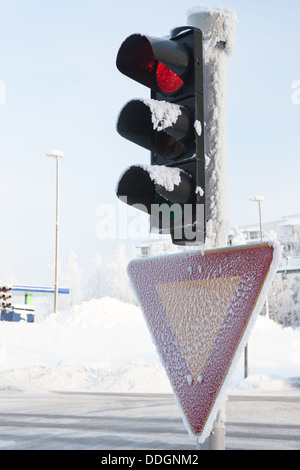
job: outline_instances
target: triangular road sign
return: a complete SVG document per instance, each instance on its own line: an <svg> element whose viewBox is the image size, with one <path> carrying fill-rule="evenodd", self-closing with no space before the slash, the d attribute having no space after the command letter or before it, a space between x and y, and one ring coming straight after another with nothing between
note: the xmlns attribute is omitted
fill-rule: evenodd
<svg viewBox="0 0 300 470"><path fill-rule="evenodd" d="M159 355L167 373L189 434L198 437L199 442L203 442L210 432L216 415L226 395L226 385L233 369L232 364L238 360L257 316L261 310L271 283L279 265L280 251L276 244L264 243L258 245L249 245L205 251L196 251L154 258L139 259L131 262L128 267L128 272Z"/></svg>

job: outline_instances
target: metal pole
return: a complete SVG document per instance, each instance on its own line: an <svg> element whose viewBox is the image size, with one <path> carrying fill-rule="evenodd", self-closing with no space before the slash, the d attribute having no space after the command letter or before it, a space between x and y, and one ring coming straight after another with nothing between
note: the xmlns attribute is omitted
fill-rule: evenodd
<svg viewBox="0 0 300 470"><path fill-rule="evenodd" d="M59 230L59 160L64 157L64 153L61 151L55 150L50 151L52 152L45 154L52 158L56 158L56 224L55 247L55 270L54 293L54 313L57 313L58 301L58 252Z"/></svg>
<svg viewBox="0 0 300 470"><path fill-rule="evenodd" d="M263 234L262 219L261 203L261 201L258 201L259 205L259 212L260 228L261 242L263 242Z"/></svg>
<svg viewBox="0 0 300 470"><path fill-rule="evenodd" d="M203 444L200 444L197 442L196 450L225 450L225 425L224 421L221 416L221 413L219 412L215 421L213 427L212 431L210 435Z"/></svg>
<svg viewBox="0 0 300 470"><path fill-rule="evenodd" d="M237 21L236 15L230 8L217 8L201 6L188 11L187 16L188 25L197 27L202 30L204 43L204 122L206 163L206 203L208 224L207 229L207 240L205 248L215 248L226 246L228 241L228 227L226 202L227 198L226 187L226 74L227 58L233 51ZM219 412L210 435L202 445L197 442L197 450L225 450L225 419L220 418L223 414Z"/></svg>
<svg viewBox="0 0 300 470"><path fill-rule="evenodd" d="M59 157L56 157L56 163L57 161L56 170L56 231L55 252L55 281L54 288L55 286L54 299L54 313L57 313L58 301L58 250L59 228Z"/></svg>
<svg viewBox="0 0 300 470"><path fill-rule="evenodd" d="M244 378L246 379L248 377L249 373L249 363L248 358L249 354L248 347L248 343L247 343L244 350Z"/></svg>
<svg viewBox="0 0 300 470"><path fill-rule="evenodd" d="M204 76L204 130L206 165L206 179L205 183L206 193L207 239L206 248L217 248L226 246L228 242L229 225L227 213L227 187L226 176L227 150L226 111L227 105L226 94L228 57L232 54L234 48L235 32L237 21L236 15L230 8L216 8L203 6L188 10L188 25L195 26L202 30L203 34Z"/></svg>
<svg viewBox="0 0 300 470"><path fill-rule="evenodd" d="M263 230L262 219L262 215L261 202L263 201L258 201L259 203L259 212L260 226L261 242L263 242ZM269 312L268 295L265 302L266 313L266 317L269 318Z"/></svg>
<svg viewBox="0 0 300 470"><path fill-rule="evenodd" d="M256 202L258 202L259 206L259 216L260 230L260 234L261 242L263 242L263 234L262 215L261 204L264 199L262 196L255 196L255 197L251 199L251 201ZM247 343L244 350L244 376L245 380L248 377L249 373L249 358L248 360L249 352L249 347ZM268 299L266 299L266 312L267 316L269 316L268 311Z"/></svg>

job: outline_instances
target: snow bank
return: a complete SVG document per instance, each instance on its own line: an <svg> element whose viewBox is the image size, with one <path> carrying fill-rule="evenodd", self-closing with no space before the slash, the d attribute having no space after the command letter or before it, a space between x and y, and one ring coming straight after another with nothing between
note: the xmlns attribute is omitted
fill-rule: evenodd
<svg viewBox="0 0 300 470"><path fill-rule="evenodd" d="M78 364L58 365L54 367L39 366L35 366L9 371L0 375L0 391L14 391L35 392L58 391L69 391L121 393L172 393L163 368L157 363L149 364L137 361L126 365L116 365L109 362L85 364Z"/></svg>
<svg viewBox="0 0 300 470"><path fill-rule="evenodd" d="M153 393L171 393L171 389L164 370L161 365L144 320L142 313L138 307L109 298L103 298L83 303L67 311L48 316L45 320L31 324L1 322L0 327L0 391L43 391L54 390L69 391ZM299 384L300 348L300 330L284 328L264 317L259 317L249 340L250 377L246 380L243 379L243 360L239 363L231 387L232 392L282 391L289 390L297 391Z"/></svg>
<svg viewBox="0 0 300 470"><path fill-rule="evenodd" d="M46 324L59 325L63 325L84 328L97 327L108 329L114 328L137 329L145 324L143 319L141 316L139 307L119 301L119 300L107 297L99 299L94 299L75 306L71 309L48 316L44 323Z"/></svg>
<svg viewBox="0 0 300 470"><path fill-rule="evenodd" d="M42 321L31 324L1 322L0 338L0 390L24 390L43 391L47 390L117 392L170 392L169 384L164 370L160 364L140 310L135 306L108 297L83 303L69 310L50 315Z"/></svg>

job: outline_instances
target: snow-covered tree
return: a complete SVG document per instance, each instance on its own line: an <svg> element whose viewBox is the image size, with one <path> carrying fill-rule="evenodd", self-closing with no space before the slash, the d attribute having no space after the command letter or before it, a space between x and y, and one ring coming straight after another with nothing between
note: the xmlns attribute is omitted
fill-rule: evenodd
<svg viewBox="0 0 300 470"><path fill-rule="evenodd" d="M87 284L85 288L85 300L95 299L103 297L108 295L108 271L107 266L103 264L101 255L98 253L93 261L93 270L88 280Z"/></svg>
<svg viewBox="0 0 300 470"><path fill-rule="evenodd" d="M300 301L299 288L300 276L291 274L277 274L275 277L268 295L270 318L285 326L300 327Z"/></svg>
<svg viewBox="0 0 300 470"><path fill-rule="evenodd" d="M107 265L108 275L108 280L109 296L115 298L124 302L136 304L135 297L131 288L129 278L127 272L127 268L129 260L126 255L126 248L124 244L120 244L117 251L116 255L111 263Z"/></svg>
<svg viewBox="0 0 300 470"><path fill-rule="evenodd" d="M79 268L77 261L77 254L72 250L69 255L67 264L66 268L62 270L60 277L60 284L69 288L70 292L68 298L60 299L60 302L63 307L76 305L82 301L83 292L82 285L82 275L84 271Z"/></svg>

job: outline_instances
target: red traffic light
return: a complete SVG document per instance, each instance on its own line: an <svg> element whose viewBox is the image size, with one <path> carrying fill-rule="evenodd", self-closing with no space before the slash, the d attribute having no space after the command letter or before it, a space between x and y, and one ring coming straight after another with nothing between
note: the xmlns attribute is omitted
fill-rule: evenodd
<svg viewBox="0 0 300 470"><path fill-rule="evenodd" d="M152 89L167 95L176 93L180 90L184 83L184 75L188 68L189 64L189 55L187 49L182 45L174 41L157 38L149 37L139 34L134 34L127 38L121 46L117 58L117 66L119 71L138 82Z"/></svg>
<svg viewBox="0 0 300 470"><path fill-rule="evenodd" d="M157 84L160 90L164 93L174 93L180 89L184 83L182 79L159 61L156 71L156 76Z"/></svg>

